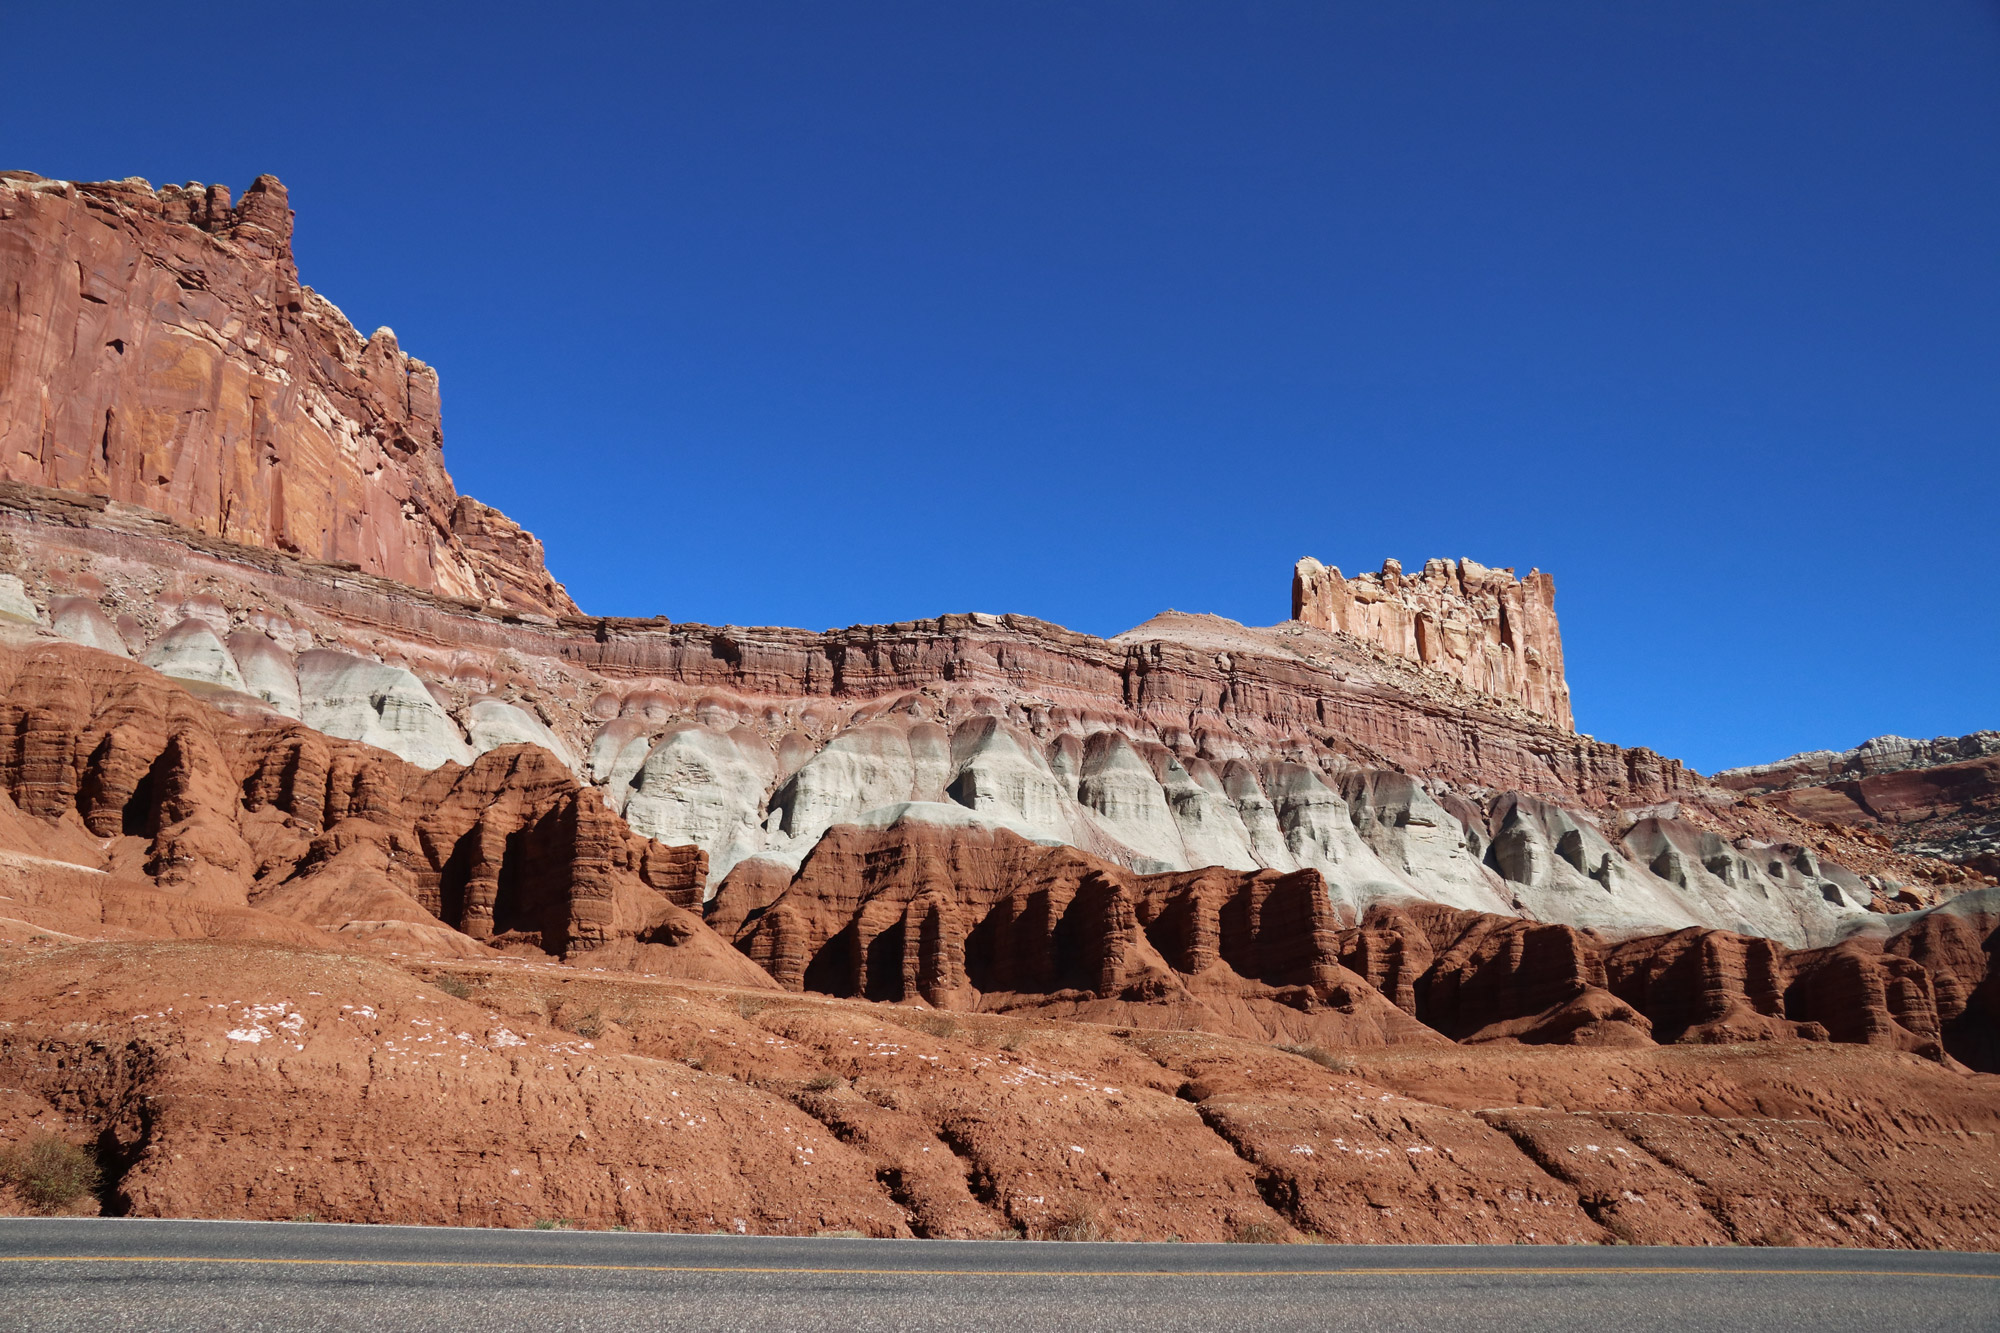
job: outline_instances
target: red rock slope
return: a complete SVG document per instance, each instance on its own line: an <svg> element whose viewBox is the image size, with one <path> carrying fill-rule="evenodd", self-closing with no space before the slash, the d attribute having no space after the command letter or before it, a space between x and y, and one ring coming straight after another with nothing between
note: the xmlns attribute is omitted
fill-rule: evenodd
<svg viewBox="0 0 2000 1333"><path fill-rule="evenodd" d="M39 942L0 922L0 1142L39 1126L96 1146L109 1185L79 1209L125 1214L517 1226L545 1224L802 1235L828 1230L914 1236L1381 1242L1783 1244L1990 1249L2000 1246L1999 1079L1959 1074L1890 1049L1788 1043L1666 1048L1399 1047L1333 1055L1195 1033L984 1015L946 1015L862 1002L724 989L504 961L417 965L268 944Z"/></svg>

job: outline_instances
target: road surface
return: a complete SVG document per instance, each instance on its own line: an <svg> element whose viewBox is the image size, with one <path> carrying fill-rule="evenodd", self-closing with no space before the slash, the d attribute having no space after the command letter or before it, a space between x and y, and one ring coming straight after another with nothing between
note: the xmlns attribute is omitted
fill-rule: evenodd
<svg viewBox="0 0 2000 1333"><path fill-rule="evenodd" d="M485 1333L602 1329L746 1330L999 1329L1009 1333L1242 1329L1495 1330L1518 1333L1552 1329L1837 1333L1905 1330L2000 1331L2000 1255L1764 1248L1391 1247L887 1241L110 1219L0 1219L0 1328L27 1330L480 1330Z"/></svg>

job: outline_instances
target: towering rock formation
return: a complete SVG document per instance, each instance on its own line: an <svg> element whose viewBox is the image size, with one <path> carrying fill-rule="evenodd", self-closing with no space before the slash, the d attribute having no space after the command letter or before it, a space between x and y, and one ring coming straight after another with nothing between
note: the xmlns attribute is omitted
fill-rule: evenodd
<svg viewBox="0 0 2000 1333"><path fill-rule="evenodd" d="M1380 573L1344 578L1339 570L1307 556L1295 565L1292 618L1305 624L1350 635L1391 655L1419 663L1481 693L1518 702L1562 730L1574 726L1554 605L1553 577L1537 570L1518 580L1511 569L1488 569L1470 560L1430 559L1418 576L1405 576L1398 560L1386 560Z"/></svg>
<svg viewBox="0 0 2000 1333"><path fill-rule="evenodd" d="M261 175L236 203L222 185L152 188L142 181L78 184L0 171L0 477L146 507L200 533L353 567L446 595L533 613L573 613L574 605L545 569L539 542L496 512L457 493L443 463L439 380L434 369L406 355L386 327L364 339L332 304L299 283L291 249L293 218L282 183Z"/></svg>

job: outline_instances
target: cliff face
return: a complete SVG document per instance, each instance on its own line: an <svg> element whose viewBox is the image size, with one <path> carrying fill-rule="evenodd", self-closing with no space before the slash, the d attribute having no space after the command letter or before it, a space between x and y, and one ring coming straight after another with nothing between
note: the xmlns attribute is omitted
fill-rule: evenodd
<svg viewBox="0 0 2000 1333"><path fill-rule="evenodd" d="M0 551L24 577L10 634L56 637L138 659L239 716L280 714L433 770L523 742L552 753L640 836L706 852L710 893L785 882L839 829L974 825L1074 848L1135 871L1319 871L1330 906L1354 914L1383 899L1426 899L1620 933L1703 924L1803 944L1828 940L1885 887L1801 857L1797 834L1716 822L1715 790L1674 762L1567 733L1410 663L1367 655L1344 637L1294 624L1259 631L1209 617L1166 616L1108 642L1021 617L964 616L824 633L606 620L534 624L272 553L205 542L162 521L0 485Z"/></svg>
<svg viewBox="0 0 2000 1333"><path fill-rule="evenodd" d="M1565 676L1552 577L1537 570L1517 581L1511 569L1490 570L1471 561L1429 560L1419 575L1405 576L1398 561L1388 559L1379 573L1346 577L1309 556L1297 562L1293 583L1293 618L1308 625L1350 635L1389 654L1421 664L1483 694L1516 701L1564 731L1575 726Z"/></svg>
<svg viewBox="0 0 2000 1333"><path fill-rule="evenodd" d="M151 188L139 181L78 184L0 172L0 478L101 496L157 511L198 532L361 569L442 594L531 612L574 613L574 605L544 567L539 543L493 511L457 494L443 463L439 382L435 370L403 353L387 328L364 339L335 307L299 282L291 251L293 218L282 184L260 176L237 203L222 185Z"/></svg>
<svg viewBox="0 0 2000 1333"><path fill-rule="evenodd" d="M221 190L50 182L0 177L9 304L0 314L0 363L10 376L2 463L35 480L0 483L0 622L138 661L239 717L275 715L435 771L522 743L541 748L639 836L705 853L708 893L781 885L838 829L975 825L1071 848L1134 872L1319 873L1329 908L1353 916L1384 900L1426 900L1616 932L1697 926L1768 935L1796 946L1827 941L1891 886L1823 866L1791 831L1718 820L1731 797L1669 759L1600 743L1571 729L1550 579L1444 561L1349 580L1308 560L1298 568L1296 621L1264 629L1171 612L1108 641L1023 617L966 615L821 633L581 618L543 571L539 546L506 517L454 492L443 466L435 376L381 332L365 341L295 277L282 186L262 177L238 205Z"/></svg>

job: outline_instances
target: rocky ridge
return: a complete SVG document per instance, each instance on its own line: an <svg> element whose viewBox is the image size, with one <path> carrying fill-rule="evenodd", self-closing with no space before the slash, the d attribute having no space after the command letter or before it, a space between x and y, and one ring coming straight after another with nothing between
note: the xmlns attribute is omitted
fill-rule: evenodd
<svg viewBox="0 0 2000 1333"><path fill-rule="evenodd" d="M1848 875L1752 828L1709 828L1701 798L1720 794L1673 762L1553 730L1520 710L1338 634L1295 624L1259 631L1210 617L1166 616L1108 642L1020 617L968 616L825 633L572 618L544 625L269 553L201 539L156 518L24 489L0 494L0 536L22 576L14 632L134 657L228 710L295 717L327 735L380 746L421 767L470 763L487 749L528 742L553 753L642 836L704 851L714 892L738 869L755 881L795 872L830 828L875 822L905 805L1064 843L1137 871L1317 869L1347 909L1408 896L1625 932L1699 925L1773 936L1795 946L1829 941L1847 917L1900 890L1894 875Z"/></svg>
<svg viewBox="0 0 2000 1333"><path fill-rule="evenodd" d="M1715 775L1716 783L1753 796L1918 769L1923 769L2000 755L2000 731L1983 730L1957 737L1938 737L1926 741L1891 735L1874 737L1847 751L1818 750L1796 754L1773 763L1726 769Z"/></svg>
<svg viewBox="0 0 2000 1333"><path fill-rule="evenodd" d="M1977 877L2000 877L2000 732L1982 731L1959 737L1942 737L1924 741L1892 736L1876 737L1847 752L1817 751L1790 757L1775 764L1727 770L1716 781L1751 798L1746 804L1821 824L1865 831L1902 853L1958 864Z"/></svg>

